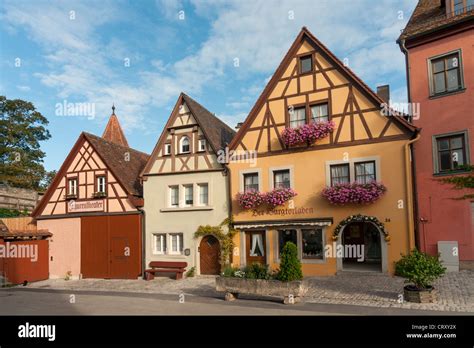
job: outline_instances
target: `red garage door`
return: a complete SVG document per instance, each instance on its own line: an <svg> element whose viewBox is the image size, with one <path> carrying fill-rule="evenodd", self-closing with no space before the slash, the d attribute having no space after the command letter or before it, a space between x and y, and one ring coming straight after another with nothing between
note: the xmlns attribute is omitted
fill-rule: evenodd
<svg viewBox="0 0 474 348"><path fill-rule="evenodd" d="M141 216L137 214L132 215L81 217L81 274L85 278L137 279L141 272Z"/></svg>
<svg viewBox="0 0 474 348"><path fill-rule="evenodd" d="M48 240L26 240L6 241L0 240L0 245L5 253L8 248L8 257L0 257L0 272L6 278L9 283L16 284L20 284L25 281L30 282L48 279L49 275L49 253Z"/></svg>

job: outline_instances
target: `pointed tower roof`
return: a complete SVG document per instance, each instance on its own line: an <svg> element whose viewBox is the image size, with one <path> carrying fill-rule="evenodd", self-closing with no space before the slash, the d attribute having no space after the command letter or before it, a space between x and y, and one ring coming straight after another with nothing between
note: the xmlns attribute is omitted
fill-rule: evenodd
<svg viewBox="0 0 474 348"><path fill-rule="evenodd" d="M112 109L112 113L110 117L107 125L102 136L102 138L108 141L125 147L129 147L127 140L121 127L117 117L115 114L115 107L113 104Z"/></svg>

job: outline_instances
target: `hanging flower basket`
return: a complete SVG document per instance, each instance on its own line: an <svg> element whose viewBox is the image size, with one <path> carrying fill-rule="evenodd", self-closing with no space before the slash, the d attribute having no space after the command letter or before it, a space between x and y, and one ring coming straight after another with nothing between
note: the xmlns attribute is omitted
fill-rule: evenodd
<svg viewBox="0 0 474 348"><path fill-rule="evenodd" d="M301 144L311 144L318 140L326 137L335 130L335 124L332 120L327 122L321 122L315 123L305 124L296 128L285 128L282 133L282 137L285 145L289 146L293 146Z"/></svg>
<svg viewBox="0 0 474 348"><path fill-rule="evenodd" d="M380 231L384 236L385 241L390 241L390 237L389 233L385 229L385 225L381 222L374 216L367 216L359 214L355 214L357 215L352 215L341 221L336 227L333 232L332 238L335 242L339 237L339 235L344 226L350 223L355 222L370 222L374 224Z"/></svg>
<svg viewBox="0 0 474 348"><path fill-rule="evenodd" d="M255 209L265 202L265 194L260 192L256 190L251 190L246 192L240 193L237 194L237 199L241 208L246 209Z"/></svg>
<svg viewBox="0 0 474 348"><path fill-rule="evenodd" d="M373 181L373 182L366 184L355 183L339 184L323 189L322 196L328 200L332 204L338 205L353 204L371 204L380 198L387 190L384 184Z"/></svg>
<svg viewBox="0 0 474 348"><path fill-rule="evenodd" d="M265 194L265 199L266 203L273 207L274 207L282 205L289 200L296 196L297 194L293 189L289 188L277 188Z"/></svg>

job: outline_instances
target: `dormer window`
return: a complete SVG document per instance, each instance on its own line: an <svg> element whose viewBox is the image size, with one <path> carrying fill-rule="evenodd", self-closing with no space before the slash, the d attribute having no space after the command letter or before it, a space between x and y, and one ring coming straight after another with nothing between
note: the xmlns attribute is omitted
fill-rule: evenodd
<svg viewBox="0 0 474 348"><path fill-rule="evenodd" d="M200 139L199 141L198 148L200 152L202 152L206 150L206 140L204 139Z"/></svg>
<svg viewBox="0 0 474 348"><path fill-rule="evenodd" d="M183 136L181 139L180 144L180 153L189 153L190 151L190 142L188 137L187 136Z"/></svg>
<svg viewBox="0 0 474 348"><path fill-rule="evenodd" d="M307 55L299 58L299 66L300 74L303 74L311 72L313 69L312 55Z"/></svg>
<svg viewBox="0 0 474 348"><path fill-rule="evenodd" d="M170 155L171 153L171 145L172 144L168 143L164 145L164 155Z"/></svg>

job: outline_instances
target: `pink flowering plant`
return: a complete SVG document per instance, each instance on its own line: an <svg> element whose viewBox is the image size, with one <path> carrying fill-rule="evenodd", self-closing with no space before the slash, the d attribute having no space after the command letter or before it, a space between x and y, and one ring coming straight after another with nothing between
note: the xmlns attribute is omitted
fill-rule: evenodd
<svg viewBox="0 0 474 348"><path fill-rule="evenodd" d="M331 187L325 188L322 192L322 196L328 200L332 204L338 205L353 204L369 204L374 202L380 198L387 190L383 184L375 181L366 184L356 183L358 182L351 183L337 184Z"/></svg>
<svg viewBox="0 0 474 348"><path fill-rule="evenodd" d="M265 194L260 192L256 190L250 190L245 192L237 194L237 199L241 208L245 209L254 209L256 208L265 202Z"/></svg>
<svg viewBox="0 0 474 348"><path fill-rule="evenodd" d="M282 133L282 137L284 142L287 146L292 146L305 143L309 144L313 143L318 140L326 137L335 130L335 124L332 120L327 122L320 122L307 124L294 128L285 128Z"/></svg>
<svg viewBox="0 0 474 348"><path fill-rule="evenodd" d="M265 199L266 203L273 207L279 206L284 204L287 201L291 199L297 195L297 194L293 189L289 188L277 188L265 194Z"/></svg>

